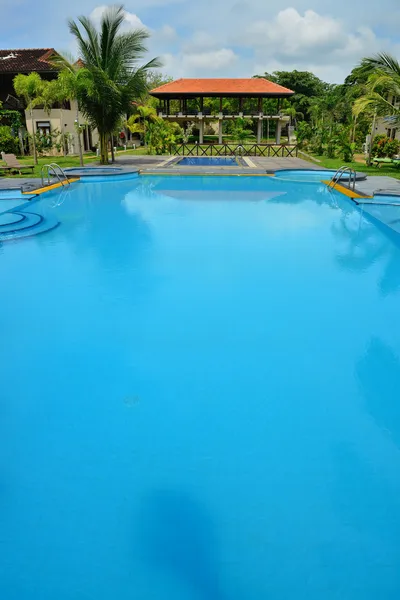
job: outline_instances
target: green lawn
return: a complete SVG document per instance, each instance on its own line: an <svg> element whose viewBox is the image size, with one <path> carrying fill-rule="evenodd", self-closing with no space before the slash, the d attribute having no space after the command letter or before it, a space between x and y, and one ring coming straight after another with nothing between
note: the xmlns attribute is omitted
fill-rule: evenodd
<svg viewBox="0 0 400 600"><path fill-rule="evenodd" d="M20 173L12 174L9 172L0 171L0 177L10 177L14 178L31 177L40 178L42 166L50 163L55 162L62 168L71 167L80 167L79 156L55 156L46 156L38 158L38 165L36 165L33 171L27 169L23 171L22 175L18 175ZM137 149L117 152L117 156L134 155L143 155L148 153L145 147L140 147ZM84 154L84 165L98 164L98 158L95 153ZM26 157L18 157L19 162L23 165L34 165L33 157L30 156ZM0 166L6 166L6 164L0 160Z"/></svg>
<svg viewBox="0 0 400 600"><path fill-rule="evenodd" d="M350 167L356 171L363 172L369 175L383 176L384 175L399 179L400 179L400 166L391 166L383 165L382 167L378 168L374 166L368 166L364 163L356 162L344 162L343 159L337 158L328 158L324 156L316 156L314 157L320 161L320 164L313 161L313 164L317 164L324 168L337 169L342 166L346 166ZM303 158L306 159L306 157L299 153L299 158Z"/></svg>

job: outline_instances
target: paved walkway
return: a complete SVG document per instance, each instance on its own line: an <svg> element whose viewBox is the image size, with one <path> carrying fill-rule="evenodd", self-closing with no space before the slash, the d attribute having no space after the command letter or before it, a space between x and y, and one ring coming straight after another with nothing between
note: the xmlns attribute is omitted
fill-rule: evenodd
<svg viewBox="0 0 400 600"><path fill-rule="evenodd" d="M249 157L252 162L258 166L256 167L262 168L264 171L271 172L282 169L302 169L317 170L323 168L320 166L297 157Z"/></svg>
<svg viewBox="0 0 400 600"><path fill-rule="evenodd" d="M381 192L400 194L400 180L387 176L372 176L368 175L366 180L357 182L356 185L356 190L367 195L373 195L374 193Z"/></svg>
<svg viewBox="0 0 400 600"><path fill-rule="evenodd" d="M0 180L0 190L5 189L11 189L27 191L41 187L41 178L16 178L2 177Z"/></svg>

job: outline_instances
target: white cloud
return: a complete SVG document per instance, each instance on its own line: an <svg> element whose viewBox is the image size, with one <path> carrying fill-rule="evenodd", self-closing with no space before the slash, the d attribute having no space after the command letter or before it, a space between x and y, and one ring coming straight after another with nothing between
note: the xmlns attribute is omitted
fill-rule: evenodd
<svg viewBox="0 0 400 600"><path fill-rule="evenodd" d="M177 33L175 29L169 25L168 24L164 24L159 31L158 31L154 34L159 38L165 41L172 41L178 38Z"/></svg>
<svg viewBox="0 0 400 600"><path fill-rule="evenodd" d="M164 65L164 71L176 77L184 76L189 77L193 77L198 75L209 76L219 71L229 69L234 65L238 58L231 48L222 48L214 51L190 53L180 53L176 55L170 54L166 54L161 57Z"/></svg>
<svg viewBox="0 0 400 600"><path fill-rule="evenodd" d="M192 53L199 52L216 48L220 42L217 36L212 35L204 31L195 31L185 43L184 42L183 48L184 52Z"/></svg>
<svg viewBox="0 0 400 600"><path fill-rule="evenodd" d="M303 17L293 8L288 8L279 12L274 19L267 21L259 21L252 24L244 31L243 43L264 47L273 47L283 55L292 56L318 49L322 50L335 46L342 37L342 28L340 22L330 17L322 16L311 10L306 10Z"/></svg>
<svg viewBox="0 0 400 600"><path fill-rule="evenodd" d="M123 25L123 30L134 29L149 29L136 14L129 12L125 10L124 13L125 21ZM93 9L90 15L90 17L96 24L100 23L101 18L103 14L109 6L102 5Z"/></svg>

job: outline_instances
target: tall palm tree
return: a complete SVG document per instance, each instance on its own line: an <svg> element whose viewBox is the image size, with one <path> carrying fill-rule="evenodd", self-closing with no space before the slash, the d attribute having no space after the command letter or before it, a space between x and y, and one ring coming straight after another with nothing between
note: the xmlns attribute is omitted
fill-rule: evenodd
<svg viewBox="0 0 400 600"><path fill-rule="evenodd" d="M370 58L364 58L361 63L361 67L365 73L369 75L365 88L365 94L356 100L353 107L353 113L357 116L364 112L374 114L378 116L389 117L392 126L396 127L400 126L400 107L394 103L394 99L400 97L400 64L395 58L386 53L382 53Z"/></svg>
<svg viewBox="0 0 400 600"><path fill-rule="evenodd" d="M102 164L108 164L108 140L119 123L121 117L130 111L132 101L140 98L146 93L146 71L160 66L158 59L154 59L143 65L137 66L146 51L145 40L150 36L145 29L137 29L122 34L121 29L125 16L124 6L114 6L106 9L102 15L99 31L91 19L83 16L78 18L78 23L73 20L69 21L69 29L78 42L79 53L83 66L78 72L78 98L81 109L92 126L98 129L100 141L100 156Z"/></svg>

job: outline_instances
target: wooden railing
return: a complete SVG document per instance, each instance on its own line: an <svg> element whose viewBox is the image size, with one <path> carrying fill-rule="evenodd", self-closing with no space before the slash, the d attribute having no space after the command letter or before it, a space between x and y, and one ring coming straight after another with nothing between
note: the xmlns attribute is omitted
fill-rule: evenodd
<svg viewBox="0 0 400 600"><path fill-rule="evenodd" d="M181 156L250 156L273 157L298 157L298 149L297 145L287 144L222 144L186 144L182 143L170 148L170 153Z"/></svg>

